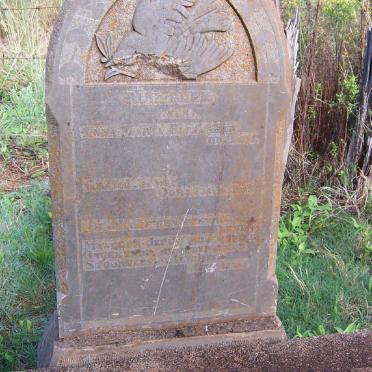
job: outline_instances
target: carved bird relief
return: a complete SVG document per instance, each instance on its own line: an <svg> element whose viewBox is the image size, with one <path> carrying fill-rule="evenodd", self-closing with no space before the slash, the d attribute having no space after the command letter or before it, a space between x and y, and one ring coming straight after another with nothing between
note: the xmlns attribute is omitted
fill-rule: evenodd
<svg viewBox="0 0 372 372"><path fill-rule="evenodd" d="M155 63L156 67L163 67L163 71L171 74L175 72L185 79L195 79L200 75L215 69L231 57L234 51L228 46L219 44L214 38L214 32L227 32L231 27L231 18L222 7L219 0L138 0L132 22L133 31L126 35L121 41L116 51L112 53L112 40L110 35L105 41L97 36L97 46L103 56L101 62L109 69L105 78L108 79L115 75L122 74L135 78L135 74L126 67L135 65L139 56L156 59Z"/></svg>

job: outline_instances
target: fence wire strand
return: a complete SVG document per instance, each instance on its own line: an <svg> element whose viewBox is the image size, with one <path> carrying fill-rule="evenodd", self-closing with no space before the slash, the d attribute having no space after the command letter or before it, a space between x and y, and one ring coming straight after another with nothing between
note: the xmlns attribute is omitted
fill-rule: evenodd
<svg viewBox="0 0 372 372"><path fill-rule="evenodd" d="M4 69L6 62L10 61L25 60L44 60L46 59L46 55L41 55L23 56L7 54L7 53L1 50L1 43L0 46L0 60L2 63ZM14 11L30 11L32 10L37 11L37 19L39 16L39 12L45 10L57 10L61 8L61 6L48 6L38 5L40 6L28 7L0 7L0 14L1 16L1 12Z"/></svg>
<svg viewBox="0 0 372 372"><path fill-rule="evenodd" d="M5 8L0 8L0 11L11 11L18 10L16 11L30 10L34 10L51 9L58 9L61 7L57 6L39 6L35 7L23 7Z"/></svg>

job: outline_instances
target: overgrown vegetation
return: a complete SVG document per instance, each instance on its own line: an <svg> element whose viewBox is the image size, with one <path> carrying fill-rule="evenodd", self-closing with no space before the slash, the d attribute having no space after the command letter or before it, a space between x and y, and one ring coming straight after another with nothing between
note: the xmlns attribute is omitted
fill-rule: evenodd
<svg viewBox="0 0 372 372"><path fill-rule="evenodd" d="M304 152L313 151L322 156L328 156L327 160L333 160L335 156L334 149L334 144L338 145L337 161L342 162L349 135L349 128L354 118L359 90L359 77L361 72L363 55L366 41L366 35L371 13L369 2L364 0L342 0L310 1L302 0L298 1L284 0L282 6L285 17L290 17L298 5L301 10L302 18L300 44L300 75L302 79L302 85L298 108L298 117L295 134L295 144L297 149Z"/></svg>
<svg viewBox="0 0 372 372"><path fill-rule="evenodd" d="M50 8L43 9L43 5L50 7L57 6L62 2L58 0L52 1L20 0L0 0L0 8L9 10L0 10L0 52L2 56L0 64L0 175L0 190L12 191L18 188L20 184L28 184L33 179L47 176L48 161L47 146L47 131L44 108L44 74L46 49L49 35L56 13L56 9ZM39 10L35 9L39 6Z"/></svg>
<svg viewBox="0 0 372 372"><path fill-rule="evenodd" d="M372 301L372 277L369 272L372 258L372 232L370 228L370 224L372 213L372 205L367 206L364 217L359 220L341 209L337 209L328 203L319 203L315 195L311 195L301 203L290 205L288 211L282 215L279 231L279 250L277 268L277 273L280 286L278 313L289 336L294 337L301 337L329 333L354 331L368 326L369 318L369 308L368 301Z"/></svg>
<svg viewBox="0 0 372 372"><path fill-rule="evenodd" d="M47 176L48 161L47 144L47 131L44 108L44 78L45 60L39 56L45 56L48 38L56 13L56 9L33 9L21 10L17 8L35 8L39 6L56 6L62 1L10 0L0 0L0 8L11 8L11 10L0 10L0 53L6 57L0 61L0 371L4 371L36 367L36 348L48 318L55 307L53 252L51 240L51 223L50 198L47 182L39 182L30 187L22 187Z"/></svg>
<svg viewBox="0 0 372 372"><path fill-rule="evenodd" d="M343 188L343 181L345 174L351 182L348 186L349 194L354 193L354 204L361 206L365 203L367 184L365 177L370 171L368 166L361 170L363 162L366 158L367 139L372 135L371 115L367 117L364 133L365 139L365 147L360 158L353 164L345 164L352 134L358 115L359 88L368 28L372 25L371 20L372 10L370 1L366 0L282 0L282 9L284 20L292 17L297 6L301 11L301 17L299 63L299 75L302 81L297 108L292 149L287 169L286 180L291 189L310 186L315 189L325 186L336 188ZM297 197L294 193L290 197ZM342 197L348 197L343 193Z"/></svg>
<svg viewBox="0 0 372 372"><path fill-rule="evenodd" d="M370 11L368 0L324 0L318 4L317 0L283 0L284 18L294 15L294 8L299 4L302 11L300 73L303 82L296 119L294 143L286 173L284 204L279 233L278 270L280 289L278 312L290 337L302 337L335 332L350 332L370 326L368 308L371 298L372 282L370 269L372 252L371 235L372 204L365 175L356 168L347 170L344 165L353 122L356 116L363 37ZM22 58L0 61L0 371L35 367L36 347L47 319L55 307L55 297L51 232L50 198L46 179L48 166L47 153L47 132L44 109L44 61L30 57L45 56L48 37L57 10L48 8L40 10L0 10L0 51L11 57ZM0 8L29 8L60 5L60 0L0 0Z"/></svg>
<svg viewBox="0 0 372 372"><path fill-rule="evenodd" d="M55 306L55 293L53 261L53 251L51 239L51 219L49 190L47 183L39 183L30 188L26 188L16 193L0 193L0 370L22 369L36 366L36 347L48 317L52 312Z"/></svg>
<svg viewBox="0 0 372 372"><path fill-rule="evenodd" d="M12 158L16 151L22 151L23 155L32 158L36 160L47 161L47 155L46 146L47 142L46 129L46 124L44 108L44 95L40 83L32 83L24 87L18 88L12 88L11 90L3 92L2 101L0 108L0 116L1 128L0 141L1 145L0 152L3 158L8 161Z"/></svg>
<svg viewBox="0 0 372 372"><path fill-rule="evenodd" d="M0 65L0 90L25 86L30 83L35 84L42 90L44 71L44 61L50 32L54 22L56 11L53 7L59 6L63 0L0 0L0 9L10 9L8 10L0 10L0 50L4 55L4 60Z"/></svg>
<svg viewBox="0 0 372 372"><path fill-rule="evenodd" d="M294 131L293 143L288 162L284 187L284 212L281 219L279 235L278 277L280 285L279 314L290 337L301 337L334 332L350 332L367 326L370 319L368 304L371 300L372 281L370 272L372 251L371 244L371 209L370 182L367 177L371 170L370 164L363 168L363 156L352 167L346 161L353 129L357 119L359 107L358 103L367 29L371 26L371 3L364 0L282 0L282 14L286 20L294 14L296 7L300 7L302 20L300 32L299 73L302 83L298 101ZM365 137L371 136L371 116L368 116L364 131Z"/></svg>

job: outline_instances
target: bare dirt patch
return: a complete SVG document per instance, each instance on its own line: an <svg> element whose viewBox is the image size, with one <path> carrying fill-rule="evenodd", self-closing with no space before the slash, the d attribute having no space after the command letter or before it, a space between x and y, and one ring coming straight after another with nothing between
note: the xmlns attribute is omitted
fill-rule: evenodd
<svg viewBox="0 0 372 372"><path fill-rule="evenodd" d="M6 159L0 155L0 192L14 192L19 190L23 186L27 186L31 185L32 181L37 179L40 180L47 179L48 175L48 162L39 159L32 149L28 149L11 146L11 155L10 159Z"/></svg>

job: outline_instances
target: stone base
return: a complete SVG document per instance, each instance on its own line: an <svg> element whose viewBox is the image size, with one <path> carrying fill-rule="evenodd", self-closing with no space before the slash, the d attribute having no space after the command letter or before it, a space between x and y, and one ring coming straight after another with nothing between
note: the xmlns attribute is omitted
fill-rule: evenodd
<svg viewBox="0 0 372 372"><path fill-rule="evenodd" d="M277 342L286 340L286 334L279 319L275 316L251 319L239 319L223 322L198 324L161 329L116 331L82 334L73 338L63 339L58 339L58 320L55 314L49 324L39 345L38 352L38 367L43 368L57 366L76 366L119 359L125 356L135 356L157 350L163 350L169 352L170 350L207 348L218 345L253 343L260 341Z"/></svg>

